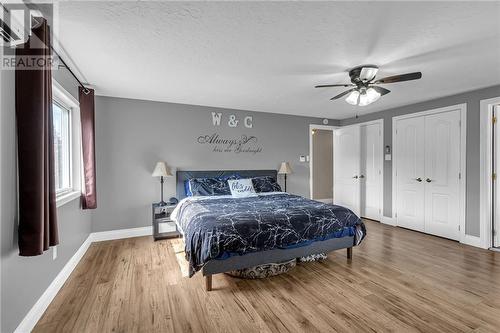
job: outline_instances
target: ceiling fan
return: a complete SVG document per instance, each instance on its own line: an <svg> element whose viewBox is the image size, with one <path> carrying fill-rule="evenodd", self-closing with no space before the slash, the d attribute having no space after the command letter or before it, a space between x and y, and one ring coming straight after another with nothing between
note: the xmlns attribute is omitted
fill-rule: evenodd
<svg viewBox="0 0 500 333"><path fill-rule="evenodd" d="M378 66L372 65L362 65L354 68L348 72L352 83L340 84L336 84L318 85L314 88L339 87L354 87L331 98L331 100L335 100L347 95L346 102L352 105L366 106L378 100L382 96L388 94L390 90L376 85L381 84L386 84L420 79L422 76L422 72L416 72L391 76L375 80L375 77L378 71Z"/></svg>

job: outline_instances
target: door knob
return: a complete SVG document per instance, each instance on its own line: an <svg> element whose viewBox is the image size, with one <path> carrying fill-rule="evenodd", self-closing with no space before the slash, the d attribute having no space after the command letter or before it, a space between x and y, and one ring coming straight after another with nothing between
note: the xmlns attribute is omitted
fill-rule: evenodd
<svg viewBox="0 0 500 333"><path fill-rule="evenodd" d="M418 182L422 182L422 178L419 177L419 178L414 179Z"/></svg>
<svg viewBox="0 0 500 333"><path fill-rule="evenodd" d="M428 182L428 183L432 182L432 180L428 178L427 177L426 182Z"/></svg>
<svg viewBox="0 0 500 333"><path fill-rule="evenodd" d="M365 176L364 175L360 175L359 178L365 178Z"/></svg>
<svg viewBox="0 0 500 333"><path fill-rule="evenodd" d="M352 178L356 179L360 178L356 175Z"/></svg>

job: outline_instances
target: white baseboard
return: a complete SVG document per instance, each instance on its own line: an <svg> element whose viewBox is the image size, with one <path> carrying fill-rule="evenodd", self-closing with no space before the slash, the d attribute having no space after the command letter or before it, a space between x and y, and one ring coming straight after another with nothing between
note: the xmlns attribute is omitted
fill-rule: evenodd
<svg viewBox="0 0 500 333"><path fill-rule="evenodd" d="M381 221L381 223L393 226L396 226L396 222L395 218L384 216L383 217L382 215L380 223Z"/></svg>
<svg viewBox="0 0 500 333"><path fill-rule="evenodd" d="M136 237L152 235L152 226L143 227L127 229L111 230L112 231L95 232L90 234L91 240L93 242L97 242L102 241L119 239Z"/></svg>
<svg viewBox="0 0 500 333"><path fill-rule="evenodd" d="M61 270L56 277L24 318L14 332L17 333L22 333L31 332L34 327L68 278L81 259L84 255L91 244L90 235L89 236Z"/></svg>
<svg viewBox="0 0 500 333"><path fill-rule="evenodd" d="M26 315L13 333L24 333L31 332L61 288L69 277L88 249L91 243L101 241L152 235L152 226L147 227L133 228L91 233L76 252L70 259L31 309Z"/></svg>

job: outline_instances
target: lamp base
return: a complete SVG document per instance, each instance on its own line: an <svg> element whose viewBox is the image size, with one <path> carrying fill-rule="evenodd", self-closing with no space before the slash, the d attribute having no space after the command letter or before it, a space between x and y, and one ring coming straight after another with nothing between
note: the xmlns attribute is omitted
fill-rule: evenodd
<svg viewBox="0 0 500 333"><path fill-rule="evenodd" d="M167 206L167 203L162 200L163 201L160 201L157 205L161 207L166 206Z"/></svg>

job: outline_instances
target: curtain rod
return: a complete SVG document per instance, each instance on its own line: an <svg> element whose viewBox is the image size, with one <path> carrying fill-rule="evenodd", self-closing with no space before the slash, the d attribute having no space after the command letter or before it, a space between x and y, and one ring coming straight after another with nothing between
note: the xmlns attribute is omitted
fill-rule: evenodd
<svg viewBox="0 0 500 333"><path fill-rule="evenodd" d="M52 50L56 55L65 67L71 74L78 83L84 90L84 93L87 94L91 91L82 83L71 69L66 63L63 58L59 55L52 45L51 44L51 48Z"/></svg>
<svg viewBox="0 0 500 333"><path fill-rule="evenodd" d="M65 67L84 90L83 90L85 94L88 94L90 91L79 79L76 75L66 63L59 53L56 51L52 45L50 45L51 49L63 64ZM37 23L41 23L36 19L39 18L43 18L41 19L47 20L43 17L44 16L40 14L40 16L31 15L32 20L33 18ZM3 5L2 3L3 8L8 11ZM30 33L31 35L31 30Z"/></svg>

